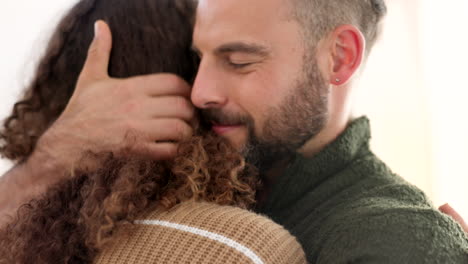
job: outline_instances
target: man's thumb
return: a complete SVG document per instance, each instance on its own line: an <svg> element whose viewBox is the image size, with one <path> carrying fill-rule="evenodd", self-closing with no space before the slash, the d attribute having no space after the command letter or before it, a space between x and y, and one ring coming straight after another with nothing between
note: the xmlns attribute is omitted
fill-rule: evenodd
<svg viewBox="0 0 468 264"><path fill-rule="evenodd" d="M89 48L87 58L80 76L80 81L90 81L103 79L108 78L108 71L109 61L112 45L112 37L110 29L108 25L104 21L100 20L95 23L95 30L94 38Z"/></svg>

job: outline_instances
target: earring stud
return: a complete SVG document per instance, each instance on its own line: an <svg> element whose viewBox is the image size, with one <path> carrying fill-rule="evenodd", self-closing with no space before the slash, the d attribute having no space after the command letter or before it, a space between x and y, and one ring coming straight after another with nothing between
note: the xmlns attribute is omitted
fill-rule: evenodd
<svg viewBox="0 0 468 264"><path fill-rule="evenodd" d="M335 80L337 83L341 82L341 79L340 78L336 78Z"/></svg>

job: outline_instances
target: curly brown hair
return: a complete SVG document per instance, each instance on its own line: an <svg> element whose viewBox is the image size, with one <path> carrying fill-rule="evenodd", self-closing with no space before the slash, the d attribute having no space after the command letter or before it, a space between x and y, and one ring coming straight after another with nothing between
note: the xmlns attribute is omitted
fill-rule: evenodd
<svg viewBox="0 0 468 264"><path fill-rule="evenodd" d="M171 161L156 161L133 157L119 157L111 153L85 153L82 159L99 159L101 166L92 171L82 169L78 166L65 176L63 181L49 188L46 193L22 206L9 224L0 231L0 263L91 263L103 248L109 245L121 225L131 224L135 218L143 213L158 207L169 208L181 202L192 199L250 208L255 202L255 191L260 185L255 168L247 164L241 155L224 140L210 132L203 123L195 136L180 145L177 157ZM190 50L193 18L195 3L191 0L80 0L60 22L37 69L35 77L21 99L14 105L12 113L6 120L0 134L0 155L19 163L24 162L33 152L38 139L59 116L69 101L86 57L88 45L92 42L94 21L101 19L108 23L113 33L113 47L109 67L110 76L123 78L131 76L162 72L172 72L191 82L196 72L198 63L196 56Z"/></svg>

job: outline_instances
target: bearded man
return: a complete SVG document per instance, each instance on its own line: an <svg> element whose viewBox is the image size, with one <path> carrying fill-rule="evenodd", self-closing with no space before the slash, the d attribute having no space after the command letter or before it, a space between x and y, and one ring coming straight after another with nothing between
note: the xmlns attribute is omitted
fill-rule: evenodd
<svg viewBox="0 0 468 264"><path fill-rule="evenodd" d="M200 56L199 70L192 88L177 76L164 74L125 79L112 79L107 74L107 64L111 46L110 33L105 25L98 25L96 39L92 46L74 95L65 111L51 128L38 141L37 149L28 160L8 173L3 181L2 190L26 189L26 194L14 196L15 200L4 212L12 212L23 201L40 193L56 179L52 177L34 177L34 175L53 175L72 164L82 149L118 151L125 148L135 155L149 156L155 159L168 159L175 155L178 142L192 134L191 120L197 107L200 111L204 121L211 124L213 131L229 140L248 160L259 168L263 176L264 188L258 195L257 211L267 215L284 226L300 240L310 263L468 263L468 239L460 225L434 208L424 193L393 173L369 148L370 132L369 120L364 117L354 119L351 115L354 81L362 68L379 34L380 23L386 12L384 0L199 0L193 39L193 48ZM116 98L126 98L111 110L99 108L99 98L113 90ZM137 104L145 96L158 98L158 103L151 107ZM129 109L138 116L128 114Z"/></svg>

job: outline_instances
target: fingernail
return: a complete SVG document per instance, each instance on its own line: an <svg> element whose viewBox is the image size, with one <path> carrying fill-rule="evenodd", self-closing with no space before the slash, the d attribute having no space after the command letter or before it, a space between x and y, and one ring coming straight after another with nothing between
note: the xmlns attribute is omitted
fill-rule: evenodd
<svg viewBox="0 0 468 264"><path fill-rule="evenodd" d="M94 37L97 39L99 35L99 28L98 21L96 21L94 25Z"/></svg>

